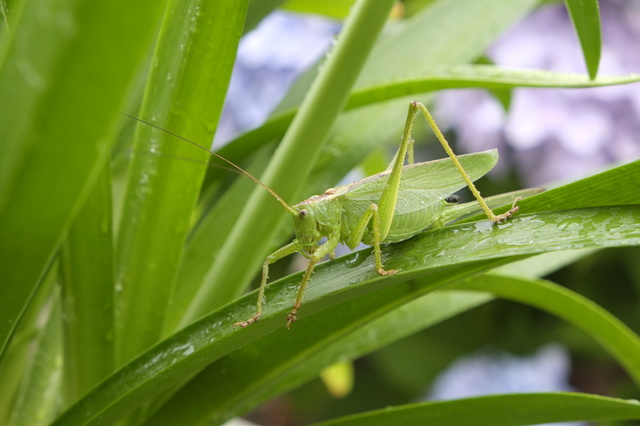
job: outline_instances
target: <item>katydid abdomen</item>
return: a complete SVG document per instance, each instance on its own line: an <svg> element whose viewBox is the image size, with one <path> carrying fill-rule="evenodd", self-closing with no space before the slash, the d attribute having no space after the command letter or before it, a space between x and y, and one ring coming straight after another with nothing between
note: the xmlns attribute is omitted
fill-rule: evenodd
<svg viewBox="0 0 640 426"><path fill-rule="evenodd" d="M382 244L402 241L433 227L443 226L446 210L451 204L446 201L447 197L467 185L449 158L404 166L402 170L402 179L399 189L399 194L388 234L381 239ZM341 201L341 242L353 249L357 246L349 238L357 227L360 219L372 205L378 202L382 189L387 183L390 171L385 171L357 182L334 189L335 194L325 197L318 197L317 203ZM459 156L459 160L471 179L475 181L493 168L498 158L496 150ZM362 237L361 243L373 245L374 240L372 223L369 223ZM316 217L326 209L318 209Z"/></svg>

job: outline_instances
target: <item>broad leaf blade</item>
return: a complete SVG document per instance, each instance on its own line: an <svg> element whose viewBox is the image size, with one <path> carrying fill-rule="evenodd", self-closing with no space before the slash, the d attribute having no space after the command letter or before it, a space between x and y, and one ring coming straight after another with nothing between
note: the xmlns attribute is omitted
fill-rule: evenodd
<svg viewBox="0 0 640 426"><path fill-rule="evenodd" d="M199 287L206 278L211 266L215 261L225 240L228 236L240 213L245 206L247 199L255 188L256 183L243 177L239 177L229 187L202 219L192 233L186 245L178 273L177 284L174 289L165 320L165 330L168 335L177 330L181 318L198 291ZM261 153L260 158L254 161L253 167L248 170L252 175L259 175L258 171L263 171L270 157L271 151Z"/></svg>
<svg viewBox="0 0 640 426"><path fill-rule="evenodd" d="M0 147L0 282L4 283L0 288L0 351L3 349L25 306L51 260L64 233L97 177L107 158L110 138L128 87L153 35L164 2L147 0L132 2L121 0L94 3L90 8L85 1L69 0L54 3L40 0L29 0L23 10L0 69L0 126L4 140Z"/></svg>
<svg viewBox="0 0 640 426"><path fill-rule="evenodd" d="M336 309L328 309L317 314L312 321L305 324L305 336L298 335L293 339L286 329L277 330L266 339L260 339L232 353L213 363L172 397L164 406L147 421L147 425L171 425L181 422L188 424L220 423L235 415L247 412L280 393L290 390L316 377L322 369L336 362L354 359L390 343L493 299L487 294L459 291L434 291L407 303L388 313L381 301L389 296L385 293L369 295L338 305ZM340 329L346 325L340 323L339 310L353 312L367 322L352 333L343 333ZM234 377L233 381L221 387L216 385L230 376ZM378 303L371 303L368 299L376 299Z"/></svg>
<svg viewBox="0 0 640 426"><path fill-rule="evenodd" d="M563 186L549 190L525 199L518 203L521 212L536 212L565 209L601 206L620 206L640 203L640 160L632 162ZM466 221L478 220L484 216L478 215ZM506 211L508 207L496 211L499 212Z"/></svg>
<svg viewBox="0 0 640 426"><path fill-rule="evenodd" d="M506 426L563 422L570 421L596 421L640 419L640 404L634 400L625 400L578 393L540 393L536 394L520 394L496 395L447 401L421 403L374 411L366 414L356 415L317 424L319 426L363 426L397 424L444 424L453 426L466 425Z"/></svg>
<svg viewBox="0 0 640 426"><path fill-rule="evenodd" d="M177 161L174 157L207 160L208 153L147 125L138 125L136 137L135 155L130 173L119 233L117 257L116 342L118 363L125 362L160 339L167 307L180 259L206 167L206 161ZM217 0L213 1L192 0L188 2L174 1L170 3L159 38L141 112L142 117L178 134L186 134L205 146L211 141L218 122L243 26L248 1ZM147 151L166 155L146 155Z"/></svg>
<svg viewBox="0 0 640 426"><path fill-rule="evenodd" d="M544 280L528 280L494 274L488 274L450 287L465 290L476 290L490 293L502 298L506 298L541 309L561 318L579 328L598 341L625 369L638 385L640 385L640 337L611 314L593 302L565 288Z"/></svg>
<svg viewBox="0 0 640 426"><path fill-rule="evenodd" d="M384 265L401 271L395 276L382 278L373 271L373 260L369 249L318 266L297 323L290 332L291 338L310 339L316 337L306 333L305 324L317 321L315 313L331 308L334 320L331 324L321 323L327 327L334 325L343 336L368 322L369 317L356 310L344 310L338 305L361 296L360 302L369 301L374 304L368 307L370 311L389 311L436 287L532 254L553 250L566 250L574 248L640 245L640 206L630 206L563 211L518 216L505 225L493 228L486 222L453 226L419 236L407 241L389 246L383 253ZM105 381L58 420L56 424L102 424L112 422L152 397L182 382L183 378L197 373L210 363L240 347L283 327L300 279L300 273L272 284L267 292L268 303L261 320L246 329L233 330L230 325L254 314L255 294L250 294L204 318L146 352ZM431 276L428 286L401 285L401 283L422 276ZM379 290L384 290L382 302L361 297Z"/></svg>
<svg viewBox="0 0 640 426"><path fill-rule="evenodd" d="M113 241L110 167L105 167L68 233L60 254L62 295L61 300L64 323L64 348L65 398L66 402L75 401L113 371L115 366L114 331Z"/></svg>
<svg viewBox="0 0 640 426"><path fill-rule="evenodd" d="M563 73L539 70L526 70L510 69L488 65L463 65L437 72L411 75L400 78L391 79L380 84L360 88L352 93L346 108L355 108L372 103L419 93L438 90L464 88L479 88L491 90L502 90L520 87L541 88L575 88L598 87L632 83L640 80L640 75L634 73L622 76L601 76L591 79L587 75L579 74Z"/></svg>

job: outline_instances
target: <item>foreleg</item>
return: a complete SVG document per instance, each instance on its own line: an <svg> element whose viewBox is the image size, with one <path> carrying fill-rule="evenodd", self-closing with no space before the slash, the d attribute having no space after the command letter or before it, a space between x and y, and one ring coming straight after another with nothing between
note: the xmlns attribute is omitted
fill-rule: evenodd
<svg viewBox="0 0 640 426"><path fill-rule="evenodd" d="M287 329L289 329L291 324L297 321L297 314L300 309L306 287L316 264L326 256L334 253L335 249L339 242L340 232L336 232L329 236L327 242L317 248L315 252L309 256L309 262L302 281L299 286L293 308L287 317Z"/></svg>
<svg viewBox="0 0 640 426"><path fill-rule="evenodd" d="M256 321L261 317L263 310L263 306L265 299L265 292L267 285L269 265L284 257L294 253L298 252L302 249L296 239L293 242L277 250L266 258L262 267L262 278L260 286L255 315L247 320L233 324L233 327L239 326L244 328L250 325Z"/></svg>

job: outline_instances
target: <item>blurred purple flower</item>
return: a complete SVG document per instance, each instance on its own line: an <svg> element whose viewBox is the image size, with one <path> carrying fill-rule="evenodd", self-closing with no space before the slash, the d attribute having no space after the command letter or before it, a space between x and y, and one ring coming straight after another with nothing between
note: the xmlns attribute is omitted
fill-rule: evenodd
<svg viewBox="0 0 640 426"><path fill-rule="evenodd" d="M573 390L567 384L570 368L570 361L568 353L561 345L549 344L539 349L537 353L529 357L517 357L503 352L493 353L480 353L463 357L455 361L435 379L432 390L426 399L431 400L447 400L484 395L512 393L537 392L564 392ZM558 426L576 426L584 424L579 422L572 423L553 423Z"/></svg>
<svg viewBox="0 0 640 426"><path fill-rule="evenodd" d="M240 43L232 77L227 95L227 99L216 136L216 143L223 143L229 140L240 131L260 125L268 116L270 112L280 101L296 78L318 60L329 47L333 38L340 30L342 24L318 16L297 14L275 11L266 17L257 28L243 37Z"/></svg>
<svg viewBox="0 0 640 426"><path fill-rule="evenodd" d="M469 90L449 91L439 96L437 114L441 121L456 131L463 149L470 151L502 146L501 154L511 151L518 171L527 184L534 186L553 180L579 177L612 162L627 162L640 157L640 85L630 85L585 89L515 89L509 111L505 113L499 103L486 92ZM504 67L540 69L564 72L586 73L579 43L564 6L559 3L542 7L505 35L490 48L488 55L496 64ZM600 74L617 75L640 71L640 55L636 54L640 39L640 3L626 0L612 0L600 3L603 32L603 45Z"/></svg>
<svg viewBox="0 0 640 426"><path fill-rule="evenodd" d="M557 391L569 391L573 390L567 385L567 380L570 370L570 362L568 353L562 346L554 344L548 344L529 357L517 357L510 354L501 352L489 353L479 353L465 356L455 361L435 379L432 390L429 395L428 400L442 400L501 393Z"/></svg>

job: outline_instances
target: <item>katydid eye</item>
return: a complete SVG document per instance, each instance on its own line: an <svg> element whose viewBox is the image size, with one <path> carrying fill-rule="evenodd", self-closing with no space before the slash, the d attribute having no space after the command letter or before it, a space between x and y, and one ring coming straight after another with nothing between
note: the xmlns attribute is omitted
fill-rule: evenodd
<svg viewBox="0 0 640 426"><path fill-rule="evenodd" d="M445 198L445 202L452 204L454 204L458 203L460 198L459 197L458 195L451 195Z"/></svg>
<svg viewBox="0 0 640 426"><path fill-rule="evenodd" d="M305 209L304 209L299 212L299 217L302 217L300 218L307 216L309 212Z"/></svg>

